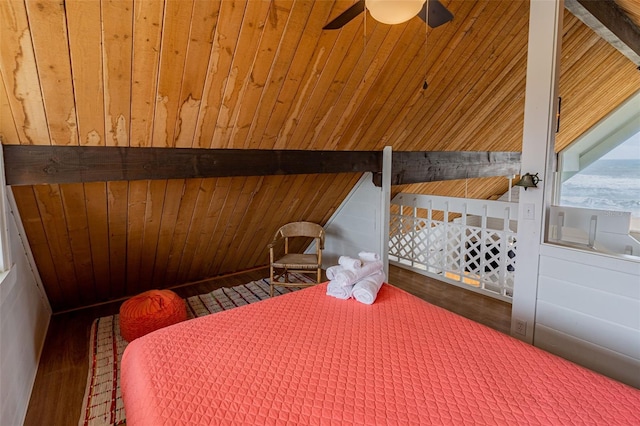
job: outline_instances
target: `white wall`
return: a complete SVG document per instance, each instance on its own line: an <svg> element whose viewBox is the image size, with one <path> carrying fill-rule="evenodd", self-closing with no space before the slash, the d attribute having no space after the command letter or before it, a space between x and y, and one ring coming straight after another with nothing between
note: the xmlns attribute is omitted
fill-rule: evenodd
<svg viewBox="0 0 640 426"><path fill-rule="evenodd" d="M323 254L323 269L337 264L339 256L346 255L356 258L360 251L369 251L383 254L381 235L384 231L383 226L388 215L383 214L381 199L383 193L382 189L373 185L371 173L365 173L346 198L339 208L329 220L325 226L326 238Z"/></svg>
<svg viewBox="0 0 640 426"><path fill-rule="evenodd" d="M640 261L620 258L544 244L541 249L534 344L544 349L640 389Z"/></svg>
<svg viewBox="0 0 640 426"><path fill-rule="evenodd" d="M9 192L6 205L12 212L7 214L7 223L12 266L9 272L0 283L0 425L18 425L23 424L38 366L40 355L51 315L51 309L42 289L37 272L32 271L29 260L19 234L24 232L12 197ZM25 240L24 245L29 246Z"/></svg>

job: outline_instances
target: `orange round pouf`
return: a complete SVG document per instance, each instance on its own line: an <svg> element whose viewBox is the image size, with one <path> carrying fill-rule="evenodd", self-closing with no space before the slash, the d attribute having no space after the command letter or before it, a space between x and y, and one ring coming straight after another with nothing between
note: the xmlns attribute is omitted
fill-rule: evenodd
<svg viewBox="0 0 640 426"><path fill-rule="evenodd" d="M119 316L120 334L126 341L130 342L139 337L158 329L186 320L187 316L186 311L186 306L184 300L175 293L169 290L150 290L133 297L124 302L120 307Z"/></svg>

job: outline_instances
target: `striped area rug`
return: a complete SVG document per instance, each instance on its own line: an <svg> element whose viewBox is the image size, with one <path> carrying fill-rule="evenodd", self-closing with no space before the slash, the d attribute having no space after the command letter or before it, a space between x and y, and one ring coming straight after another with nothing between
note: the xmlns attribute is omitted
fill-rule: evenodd
<svg viewBox="0 0 640 426"><path fill-rule="evenodd" d="M124 408L120 388L119 368L121 359L127 343L120 335L118 314L96 319L92 325L91 329L89 354L90 366L79 425L84 426L122 425L126 423ZM186 298L188 318L199 317L255 302L269 298L269 278L230 288L221 288L208 293ZM275 290L278 295L297 290L297 288L288 288L276 286Z"/></svg>

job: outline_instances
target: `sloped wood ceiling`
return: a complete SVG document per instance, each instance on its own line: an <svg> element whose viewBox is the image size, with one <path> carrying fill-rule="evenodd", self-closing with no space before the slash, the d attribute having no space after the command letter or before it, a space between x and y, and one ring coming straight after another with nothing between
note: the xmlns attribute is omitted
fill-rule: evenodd
<svg viewBox="0 0 640 426"><path fill-rule="evenodd" d="M640 26L640 3L636 0L615 0L615 2L627 15L637 26Z"/></svg>
<svg viewBox="0 0 640 426"><path fill-rule="evenodd" d="M323 25L350 6L354 1L116 0L1 0L0 130L4 144L39 144L152 147L353 150L378 150L389 144L397 150L521 150L528 24L528 1L442 1L455 15L454 21L425 33L425 24L417 18L396 26L382 25L363 15L340 30L322 31ZM166 287L267 264L266 246L279 225L296 219L326 223L360 176L343 174L90 183L14 187L13 190L36 262L55 312L130 295L151 288ZM562 68L563 123L557 147L564 147L640 87L638 70L571 15L566 14ZM410 185L407 190L485 198L507 190L506 178Z"/></svg>

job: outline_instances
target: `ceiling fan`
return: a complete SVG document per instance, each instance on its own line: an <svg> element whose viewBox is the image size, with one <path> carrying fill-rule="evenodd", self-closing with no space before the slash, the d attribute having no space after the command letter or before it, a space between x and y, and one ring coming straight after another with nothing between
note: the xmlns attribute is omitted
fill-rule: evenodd
<svg viewBox="0 0 640 426"><path fill-rule="evenodd" d="M448 22L453 19L453 14L441 3L437 0L358 0L357 2L322 28L325 29L339 29L345 25L367 9L374 19L382 23L389 24L396 24L407 21L417 15L433 29ZM427 21L427 10L429 15Z"/></svg>

